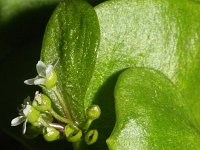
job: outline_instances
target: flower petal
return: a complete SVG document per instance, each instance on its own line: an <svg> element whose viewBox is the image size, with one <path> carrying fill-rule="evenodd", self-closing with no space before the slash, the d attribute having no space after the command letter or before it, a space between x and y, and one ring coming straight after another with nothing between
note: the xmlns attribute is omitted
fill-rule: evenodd
<svg viewBox="0 0 200 150"><path fill-rule="evenodd" d="M47 73L44 75L48 76L53 69L54 67L52 65L48 65L48 66L45 73Z"/></svg>
<svg viewBox="0 0 200 150"><path fill-rule="evenodd" d="M35 85L41 85L45 83L45 79L43 78L38 78L40 79L36 79L34 82Z"/></svg>
<svg viewBox="0 0 200 150"><path fill-rule="evenodd" d="M30 79L26 80L23 82L28 85L34 85L35 78Z"/></svg>
<svg viewBox="0 0 200 150"><path fill-rule="evenodd" d="M39 103L37 104L42 104L42 100L41 95L38 90L37 92L36 90L35 96L35 100Z"/></svg>
<svg viewBox="0 0 200 150"><path fill-rule="evenodd" d="M52 71L57 64L59 60L60 59L56 59L52 64L48 65L48 67L46 69L46 76Z"/></svg>
<svg viewBox="0 0 200 150"><path fill-rule="evenodd" d="M22 133L23 134L27 133L26 132L26 129L27 119L26 119L23 124Z"/></svg>
<svg viewBox="0 0 200 150"><path fill-rule="evenodd" d="M26 117L22 116L19 116L17 117L13 119L12 118L11 125L12 126L16 126L20 124L26 120Z"/></svg>
<svg viewBox="0 0 200 150"><path fill-rule="evenodd" d="M41 60L39 61L38 62L36 66L36 69L39 76L45 77L45 74L46 66Z"/></svg>
<svg viewBox="0 0 200 150"><path fill-rule="evenodd" d="M26 116L27 117L31 111L32 107L31 105L26 105L26 106L23 111L24 116Z"/></svg>

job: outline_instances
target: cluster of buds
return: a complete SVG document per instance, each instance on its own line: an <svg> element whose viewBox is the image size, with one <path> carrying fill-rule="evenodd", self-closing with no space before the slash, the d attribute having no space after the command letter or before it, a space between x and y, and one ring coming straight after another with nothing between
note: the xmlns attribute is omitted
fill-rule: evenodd
<svg viewBox="0 0 200 150"><path fill-rule="evenodd" d="M22 105L22 109L19 110L19 116L15 118L11 121L11 126L15 126L19 125L23 123L23 129L21 133L26 134L27 127L27 123L32 127L37 130L39 134L43 134L44 139L49 142L65 138L70 142L77 142L81 140L84 134L85 142L90 145L96 142L98 137L98 132L96 129L92 130L89 130L91 123L100 116L101 112L100 108L96 105L92 105L91 107L87 109L86 113L87 119L85 125L81 128L69 118L65 116L64 117L60 115L53 109L51 100L48 96L37 91L35 94L33 101L31 101L30 97L27 97ZM50 90L56 90L57 79L57 75L54 70L55 66L59 61L55 61L51 64L47 66L41 61L38 61L36 68L38 74L35 78L29 79L24 81L25 84L30 85L37 85L43 88ZM61 99L57 101L62 102L63 100L58 91L56 91L57 97Z"/></svg>

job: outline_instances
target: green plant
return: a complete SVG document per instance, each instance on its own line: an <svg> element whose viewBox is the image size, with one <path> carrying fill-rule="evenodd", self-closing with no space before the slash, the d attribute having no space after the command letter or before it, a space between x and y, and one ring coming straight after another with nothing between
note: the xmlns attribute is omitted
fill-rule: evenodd
<svg viewBox="0 0 200 150"><path fill-rule="evenodd" d="M33 85L39 85L43 93L36 92L33 102L26 101L18 117L12 121L12 125L17 125L24 122L23 134L26 130L26 124L28 121L27 132L36 136L42 134L46 141L62 140L72 142L74 149L109 149L113 150L152 149L199 149L200 145L199 125L200 117L199 112L200 68L199 55L200 45L199 41L200 31L200 6L198 1L182 0L177 1L167 0L153 0L149 1L129 0L111 0L100 4L94 7L90 6L87 2L79 0L65 0L59 3L48 22L44 35L40 61L36 65L38 75L34 78L25 81L26 84Z"/></svg>

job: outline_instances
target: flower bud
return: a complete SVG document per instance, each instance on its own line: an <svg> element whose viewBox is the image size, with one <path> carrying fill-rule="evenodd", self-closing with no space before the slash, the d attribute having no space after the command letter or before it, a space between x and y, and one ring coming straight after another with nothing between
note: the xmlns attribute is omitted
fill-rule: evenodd
<svg viewBox="0 0 200 150"><path fill-rule="evenodd" d="M53 141L58 140L60 136L60 132L54 128L52 127L47 127L43 129L43 136L45 140L49 142Z"/></svg>
<svg viewBox="0 0 200 150"><path fill-rule="evenodd" d="M47 89L51 89L52 88L56 85L57 81L57 75L55 71L53 69L47 76L45 82L45 86Z"/></svg>
<svg viewBox="0 0 200 150"><path fill-rule="evenodd" d="M29 123L33 124L38 121L38 120L40 116L40 112L30 105L27 105L25 109L23 110L23 114L26 116Z"/></svg>
<svg viewBox="0 0 200 150"><path fill-rule="evenodd" d="M82 131L78 129L77 129L71 125L66 125L65 130L66 137L69 142L76 142L80 140L82 136Z"/></svg>
<svg viewBox="0 0 200 150"><path fill-rule="evenodd" d="M36 108L38 111L43 112L44 112L50 109L51 107L51 101L46 95L42 94L36 93L35 98L32 103L32 106Z"/></svg>
<svg viewBox="0 0 200 150"><path fill-rule="evenodd" d="M101 111L98 105L93 105L88 108L86 114L87 112L87 115L88 119L93 120L94 120L100 117Z"/></svg>
<svg viewBox="0 0 200 150"><path fill-rule="evenodd" d="M90 131L86 133L85 138L85 142L89 145L90 145L96 142L98 138L98 131L96 130L90 130Z"/></svg>

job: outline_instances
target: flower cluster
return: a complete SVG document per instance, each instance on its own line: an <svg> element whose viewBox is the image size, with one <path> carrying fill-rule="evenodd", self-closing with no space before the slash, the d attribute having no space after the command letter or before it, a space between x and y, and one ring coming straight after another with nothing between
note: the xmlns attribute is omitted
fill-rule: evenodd
<svg viewBox="0 0 200 150"><path fill-rule="evenodd" d="M65 106L64 101L61 95L58 91L56 87L57 81L57 75L54 69L59 60L56 60L51 64L47 66L41 61L38 61L36 68L38 74L35 78L29 79L24 81L25 84L30 85L37 85L54 93L57 100L66 112L66 115L64 116L59 115L53 108L51 98L44 94L37 91L35 94L33 101L31 101L30 97L27 97L22 105L22 107L19 111L19 116L15 118L11 121L11 126L17 126L23 123L23 128L22 133L26 135L27 126L27 122L31 126L37 129L40 134L43 134L44 139L49 142L60 139L64 137L71 142L76 142L80 140L84 135L85 142L89 145L95 143L98 137L98 133L97 130L92 130L88 131L89 128L92 122L100 116L101 112L100 108L96 105L91 106L86 112L87 118L85 125L82 127L78 127L76 123L69 117L67 106Z"/></svg>

